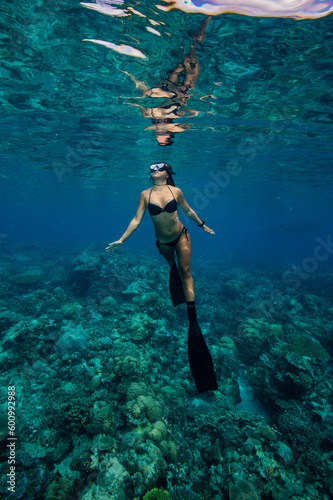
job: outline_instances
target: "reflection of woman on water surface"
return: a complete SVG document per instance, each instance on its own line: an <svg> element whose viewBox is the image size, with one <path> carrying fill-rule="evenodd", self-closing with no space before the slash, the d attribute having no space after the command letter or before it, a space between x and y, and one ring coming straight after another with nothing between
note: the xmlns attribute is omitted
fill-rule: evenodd
<svg viewBox="0 0 333 500"><path fill-rule="evenodd" d="M167 163L159 163L150 165L150 176L154 187L141 192L139 203L136 213L125 232L120 239L110 244L106 249L109 251L113 251L120 247L123 243L139 226L147 208L153 221L157 240L156 245L162 255L170 265L169 289L174 306L186 302L189 322L189 352L191 369L199 392L203 392L207 390L215 390L217 386L213 366L209 352L201 333L196 317L195 299L193 279L191 275L191 243L189 234L185 226L179 220L177 214L177 205L181 208L185 214L207 233L214 234L216 233L205 225L187 203L181 190L175 187L172 168ZM178 269L175 260L177 255Z"/></svg>
<svg viewBox="0 0 333 500"><path fill-rule="evenodd" d="M137 104L131 103L131 105L139 107L143 117L152 119L153 125L144 129L147 130L153 130L157 141L161 146L172 145L171 139L174 134L182 132L190 128L190 124L173 123L174 119L182 117L186 114L188 116L197 116L200 111L193 110L185 106L193 94L188 93L195 88L195 83L200 73L200 67L195 53L196 39L203 43L205 31L211 16L207 16L204 20L196 33L192 34L194 43L190 46L190 50L184 57L181 53L182 61L177 64L175 68L167 72L167 78L164 78L159 85L150 89L144 82L138 80L128 72L124 71L132 80L137 88L141 90L142 95L135 99L147 98L153 98L164 99L164 102L155 107L148 107Z"/></svg>

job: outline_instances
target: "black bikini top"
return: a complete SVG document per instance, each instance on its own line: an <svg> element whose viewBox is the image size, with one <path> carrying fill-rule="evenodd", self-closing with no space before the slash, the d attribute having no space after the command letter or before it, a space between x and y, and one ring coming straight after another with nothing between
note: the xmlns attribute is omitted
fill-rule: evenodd
<svg viewBox="0 0 333 500"><path fill-rule="evenodd" d="M163 212L172 213L176 211L177 209L177 202L170 188L167 186L173 197L173 200L172 200L166 204L164 208L150 202L150 200L151 192L153 188L151 188L149 196L148 209L150 215L154 216L158 215Z"/></svg>

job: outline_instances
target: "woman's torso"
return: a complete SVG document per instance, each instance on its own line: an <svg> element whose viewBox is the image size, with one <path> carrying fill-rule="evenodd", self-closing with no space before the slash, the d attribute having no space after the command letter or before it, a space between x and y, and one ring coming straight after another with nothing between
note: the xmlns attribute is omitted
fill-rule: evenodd
<svg viewBox="0 0 333 500"><path fill-rule="evenodd" d="M182 229L183 225L178 218L177 211L177 194L175 189L168 185L161 190L155 190L154 187L146 190L146 205L149 211L154 224L156 238L161 244L169 242L176 238Z"/></svg>
<svg viewBox="0 0 333 500"><path fill-rule="evenodd" d="M163 118L169 118L174 119L179 117L178 111L180 104L165 102L161 106L157 107L148 107L140 106L141 112L143 117L148 118L156 119Z"/></svg>
<svg viewBox="0 0 333 500"><path fill-rule="evenodd" d="M189 98L186 88L181 85L177 85L167 79L166 79L161 82L160 86L156 87L158 91L155 96L153 93L149 97L163 98L166 100L158 106L154 107L141 107L142 116L149 118L179 118L179 109L181 106L186 104Z"/></svg>

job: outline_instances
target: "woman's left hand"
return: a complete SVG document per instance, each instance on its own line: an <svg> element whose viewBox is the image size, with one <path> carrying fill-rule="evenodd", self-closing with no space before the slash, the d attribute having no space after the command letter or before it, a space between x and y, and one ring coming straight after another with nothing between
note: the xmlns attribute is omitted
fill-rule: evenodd
<svg viewBox="0 0 333 500"><path fill-rule="evenodd" d="M202 226L204 231L209 233L211 234L215 234L215 232L211 229L209 228L205 225Z"/></svg>

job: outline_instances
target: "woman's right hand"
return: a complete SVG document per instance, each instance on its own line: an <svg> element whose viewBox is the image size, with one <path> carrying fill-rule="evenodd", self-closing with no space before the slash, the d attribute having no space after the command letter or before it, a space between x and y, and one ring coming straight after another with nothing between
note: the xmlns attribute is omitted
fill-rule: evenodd
<svg viewBox="0 0 333 500"><path fill-rule="evenodd" d="M112 252L119 248L119 247L124 243L119 240L116 241L112 243L109 243L109 245L110 246L106 247L106 251L112 251Z"/></svg>

